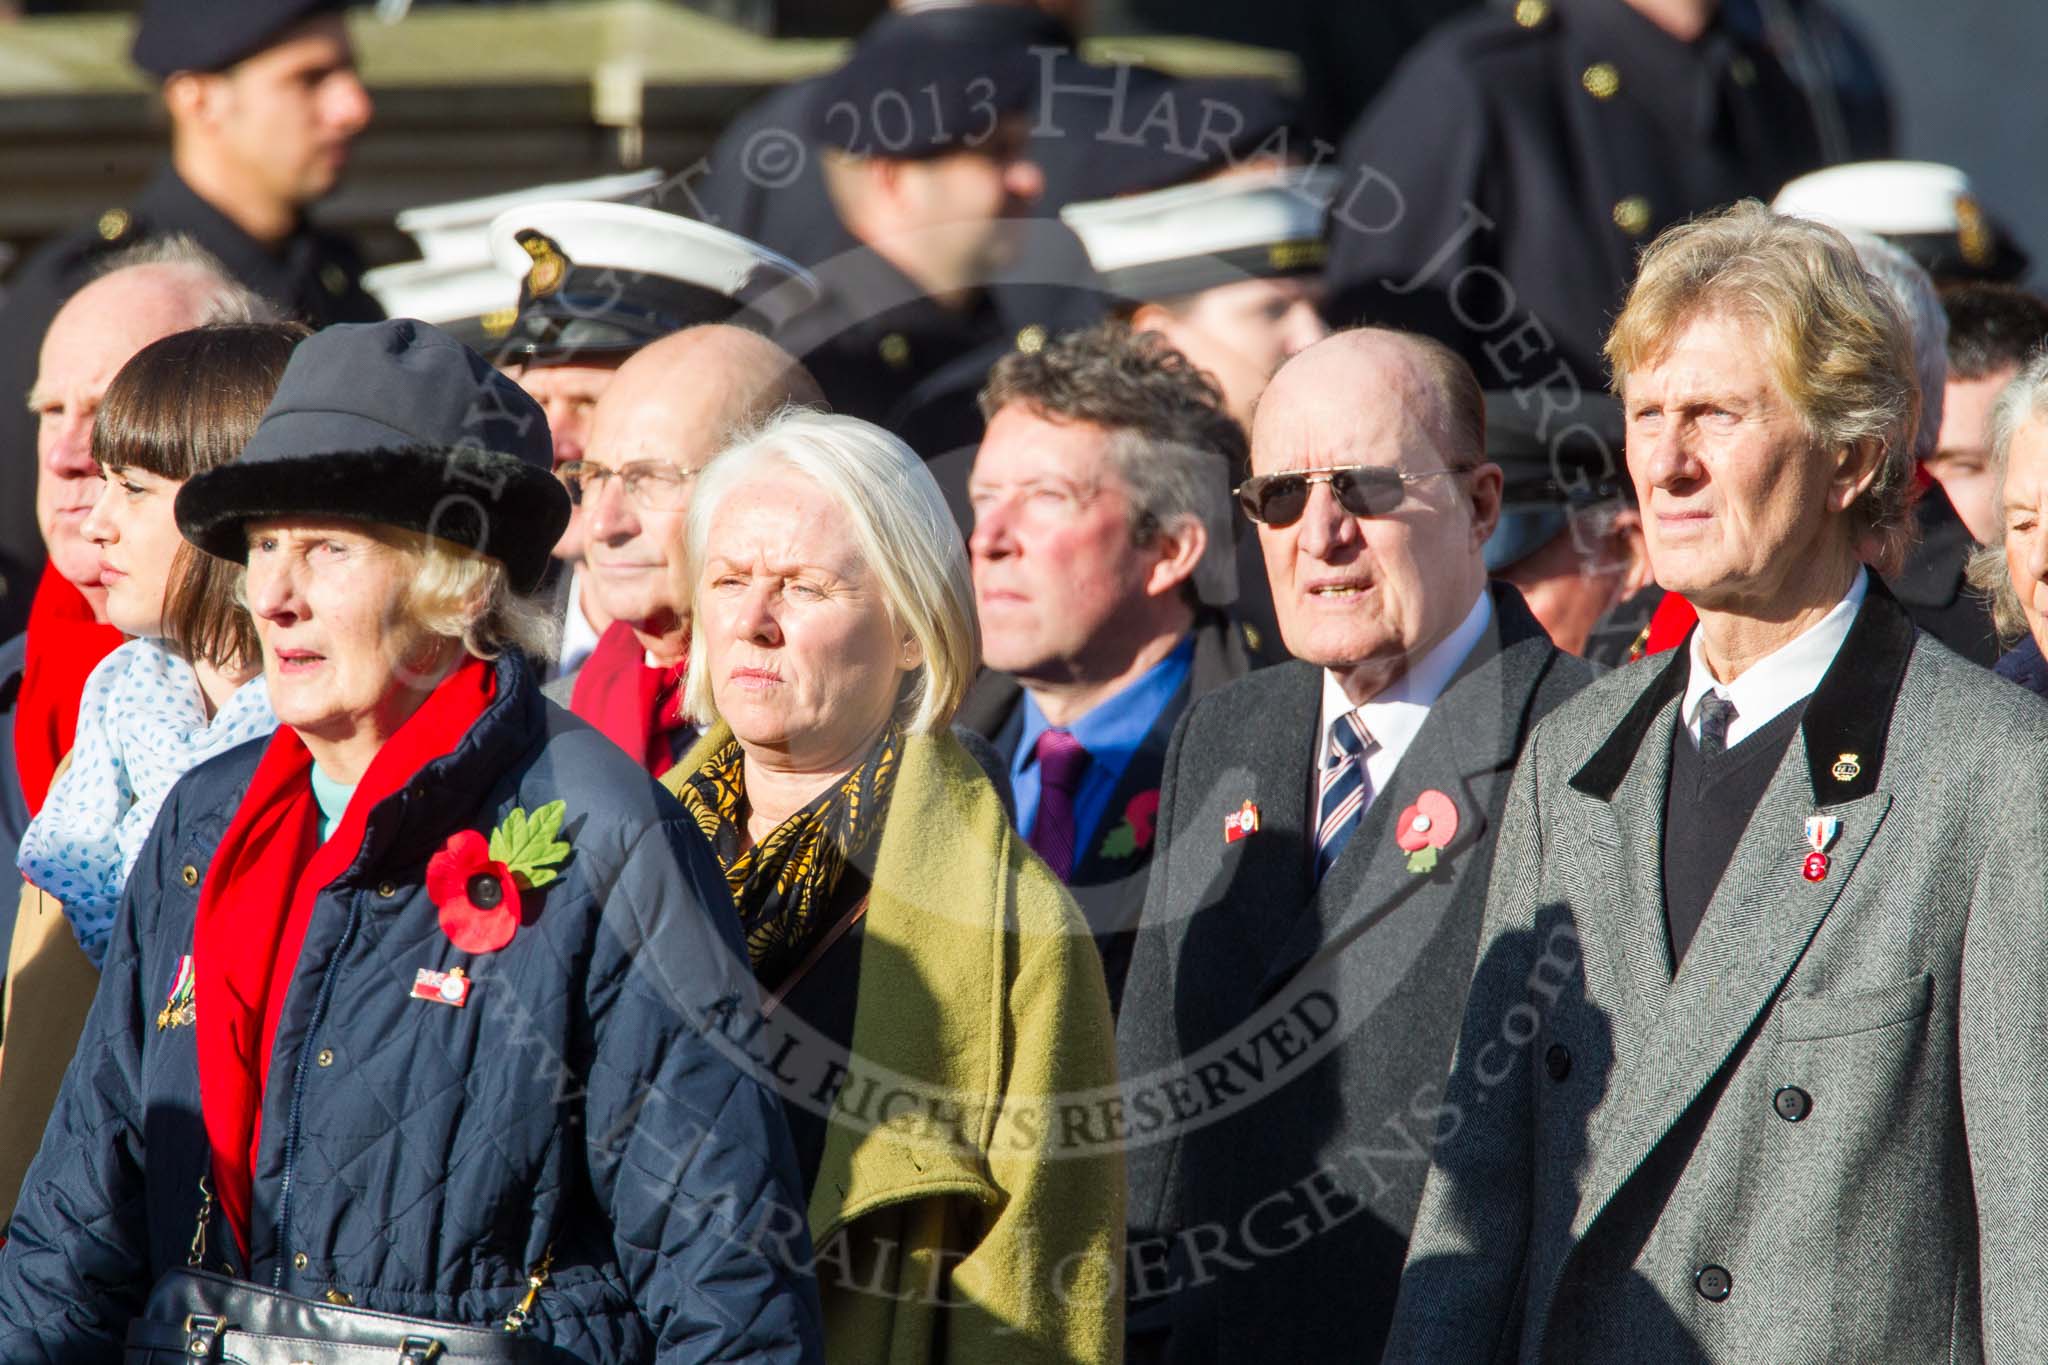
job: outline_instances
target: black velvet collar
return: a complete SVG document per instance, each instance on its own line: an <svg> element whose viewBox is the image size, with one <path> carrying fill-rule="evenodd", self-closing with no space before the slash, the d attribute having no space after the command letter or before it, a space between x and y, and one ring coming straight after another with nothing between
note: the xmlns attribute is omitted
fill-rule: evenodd
<svg viewBox="0 0 2048 1365"><path fill-rule="evenodd" d="M1914 623L1875 574L1871 574L1865 599L1843 644L1806 706L1802 725L1816 805L1835 805L1871 794L1879 782L1894 705L1918 633ZM1689 633L1651 685L1639 696L1609 738L1569 782L1574 789L1610 802L1635 758L1650 727L1663 707L1683 694L1689 671Z"/></svg>

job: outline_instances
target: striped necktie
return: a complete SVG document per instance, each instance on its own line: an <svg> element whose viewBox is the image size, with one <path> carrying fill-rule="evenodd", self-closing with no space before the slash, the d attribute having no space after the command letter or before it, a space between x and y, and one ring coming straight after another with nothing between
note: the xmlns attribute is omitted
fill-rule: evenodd
<svg viewBox="0 0 2048 1365"><path fill-rule="evenodd" d="M1730 725L1739 715L1733 702L1710 690L1701 698L1698 711L1699 729L1698 749L1703 758L1716 758L1727 750Z"/></svg>
<svg viewBox="0 0 2048 1365"><path fill-rule="evenodd" d="M1319 777L1319 810L1317 824L1315 874L1318 882L1332 865L1357 824L1358 817L1371 795L1364 760L1376 743L1355 712L1346 712L1331 723Z"/></svg>

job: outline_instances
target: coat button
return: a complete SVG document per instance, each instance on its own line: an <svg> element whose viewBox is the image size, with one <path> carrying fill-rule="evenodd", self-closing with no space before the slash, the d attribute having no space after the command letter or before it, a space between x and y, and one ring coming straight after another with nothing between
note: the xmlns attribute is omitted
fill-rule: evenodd
<svg viewBox="0 0 2048 1365"><path fill-rule="evenodd" d="M188 888L196 886L200 879L200 874L195 865L187 864L181 869L180 876L182 883Z"/></svg>
<svg viewBox="0 0 2048 1365"><path fill-rule="evenodd" d="M1785 1121L1795 1123L1802 1121L1811 1112L1812 1099L1809 1093L1796 1086L1786 1086L1776 1091L1773 1101L1774 1110Z"/></svg>
<svg viewBox="0 0 2048 1365"><path fill-rule="evenodd" d="M398 894L398 889L395 883L391 881L384 881L378 885L377 890L379 897L386 899L394 898Z"/></svg>
<svg viewBox="0 0 2048 1365"><path fill-rule="evenodd" d="M354 1306L354 1301L351 1295L339 1288L330 1288L325 1291L323 1296L326 1302L338 1306Z"/></svg>
<svg viewBox="0 0 2048 1365"><path fill-rule="evenodd" d="M1621 82L1618 70L1612 63L1601 61L1589 65L1582 74L1581 83L1586 92L1598 100L1604 101L1613 97L1619 90Z"/></svg>
<svg viewBox="0 0 2048 1365"><path fill-rule="evenodd" d="M1563 1082L1570 1074L1572 1059L1568 1049L1561 1044L1552 1044L1545 1053L1545 1066L1548 1074L1554 1082Z"/></svg>
<svg viewBox="0 0 2048 1365"><path fill-rule="evenodd" d="M1630 236L1640 236L1648 229L1651 219L1650 205L1644 197L1631 195L1617 202L1612 211L1615 225Z"/></svg>
<svg viewBox="0 0 2048 1365"><path fill-rule="evenodd" d="M306 1270L309 1262L307 1255L302 1252L295 1254L292 1259L292 1263L295 1270L302 1271Z"/></svg>
<svg viewBox="0 0 2048 1365"><path fill-rule="evenodd" d="M1732 1291L1732 1276L1728 1270L1718 1265L1708 1264L1697 1273L1695 1282L1697 1291L1703 1298L1713 1302L1721 1302L1727 1299Z"/></svg>
<svg viewBox="0 0 2048 1365"><path fill-rule="evenodd" d="M331 1049L324 1048L317 1054L316 1061L318 1066L322 1068L331 1067L335 1059L335 1055Z"/></svg>

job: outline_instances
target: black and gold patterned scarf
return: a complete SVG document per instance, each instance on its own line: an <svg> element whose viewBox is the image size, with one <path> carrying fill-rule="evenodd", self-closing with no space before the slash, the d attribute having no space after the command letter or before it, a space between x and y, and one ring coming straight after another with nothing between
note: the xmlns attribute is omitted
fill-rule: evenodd
<svg viewBox="0 0 2048 1365"><path fill-rule="evenodd" d="M877 838L901 754L903 731L893 721L863 764L769 833L761 842L743 850L741 833L747 813L743 750L737 739L729 739L682 783L679 795L714 849L733 896L756 978L771 990L792 970L833 923L835 893L849 864L867 853Z"/></svg>

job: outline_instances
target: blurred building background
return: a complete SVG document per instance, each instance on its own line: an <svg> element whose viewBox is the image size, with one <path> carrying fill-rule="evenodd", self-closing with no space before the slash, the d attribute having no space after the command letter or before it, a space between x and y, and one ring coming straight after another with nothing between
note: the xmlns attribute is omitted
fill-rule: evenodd
<svg viewBox="0 0 2048 1365"><path fill-rule="evenodd" d="M705 152L728 121L765 89L829 67L885 0L422 0L409 7L387 1L354 14L364 74L378 101L377 121L359 146L345 190L321 207L320 219L359 234L373 263L406 258L416 249L391 223L401 208L650 166L681 173ZM142 82L126 61L129 5L113 0L0 0L0 60L0 259L126 199L162 155L163 135ZM2048 52L2048 5L2002 0L1835 0L1875 45L1893 86L1902 156L1952 162L1971 175L1983 203L2011 229L2033 257L2037 282L2048 259L2048 178L2039 174L2041 147L2048 144L2048 104L2035 91L2041 53ZM1301 90L1309 130L1334 142L1419 34L1484 0L1094 0L1088 24L1092 56L1127 55L1185 74L1268 74Z"/></svg>

